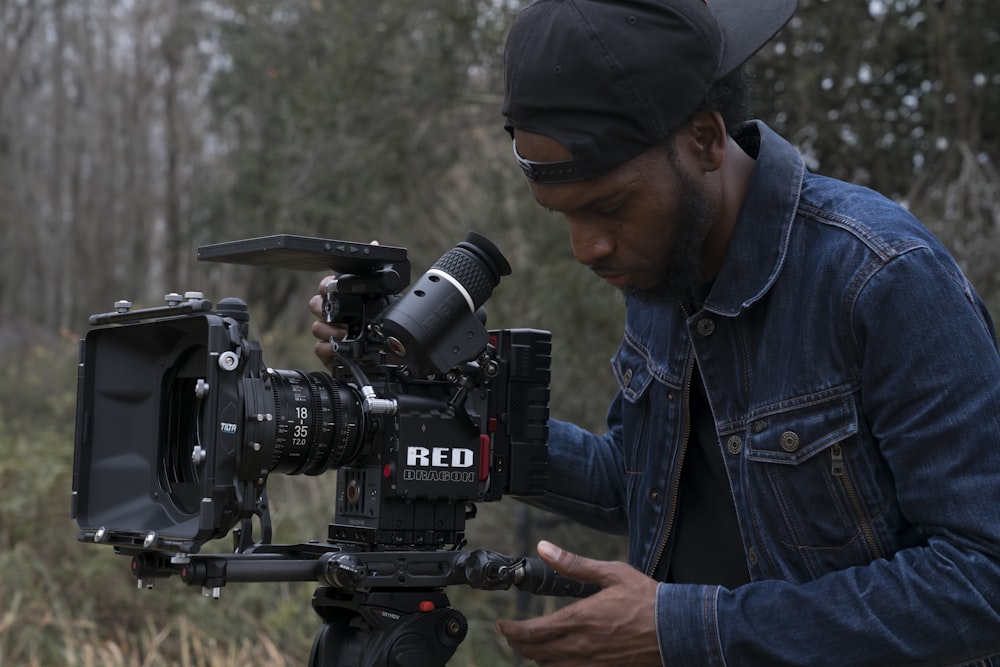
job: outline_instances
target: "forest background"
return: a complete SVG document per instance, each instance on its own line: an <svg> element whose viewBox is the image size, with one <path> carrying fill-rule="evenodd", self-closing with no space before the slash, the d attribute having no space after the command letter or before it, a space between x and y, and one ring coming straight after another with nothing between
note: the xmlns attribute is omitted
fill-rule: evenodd
<svg viewBox="0 0 1000 667"><path fill-rule="evenodd" d="M490 325L543 327L555 333L552 413L598 429L613 388L607 364L621 333L622 304L616 292L573 263L562 221L535 206L512 159L500 116L503 37L521 3L512 0L0 0L0 656L0 665L304 665L317 620L309 608L309 584L238 584L225 587L221 600L207 599L173 579L138 592L126 561L106 548L79 544L69 515L78 339L86 333L89 313L108 311L118 298L153 307L170 291L201 290L211 299L238 295L251 306L252 330L272 367L315 369L306 303L322 274L198 264L198 245L281 232L407 246L416 276L473 228L495 240L515 267L489 301ZM990 0L801 0L798 15L753 62L758 82L757 114L796 144L815 170L870 186L908 205L952 249L996 316L1000 313L1000 68L1000 4ZM530 552L535 539L545 535L593 557L622 558L623 542L567 525L508 501L483 507L469 527L469 543L517 555ZM485 666L517 662L491 630L494 618L543 611L557 601L524 598L513 593L448 589L453 604L470 618L470 635L450 664ZM269 484L279 543L323 538L332 503L333 479L276 476Z"/></svg>

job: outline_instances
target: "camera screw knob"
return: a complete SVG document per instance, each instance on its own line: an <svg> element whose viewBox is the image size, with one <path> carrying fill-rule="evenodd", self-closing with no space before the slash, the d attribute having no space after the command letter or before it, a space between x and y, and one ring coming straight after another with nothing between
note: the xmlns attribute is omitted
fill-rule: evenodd
<svg viewBox="0 0 1000 667"><path fill-rule="evenodd" d="M171 292L164 296L164 301L170 306L178 306L183 300L183 296L175 292Z"/></svg>
<svg viewBox="0 0 1000 667"><path fill-rule="evenodd" d="M126 300L122 299L124 300L119 300L114 303L114 307L117 313L125 313L130 311L133 305L131 301Z"/></svg>
<svg viewBox="0 0 1000 667"><path fill-rule="evenodd" d="M144 548L150 548L157 544L158 540L158 534L154 531L149 531L145 537L143 544Z"/></svg>
<svg viewBox="0 0 1000 667"><path fill-rule="evenodd" d="M196 383L195 394L197 398L204 398L208 393L210 388L208 383L202 378L199 378Z"/></svg>
<svg viewBox="0 0 1000 667"><path fill-rule="evenodd" d="M237 368L239 364L239 359L238 355L231 351L228 351L221 354L219 357L218 363L221 368L226 371L231 371Z"/></svg>
<svg viewBox="0 0 1000 667"><path fill-rule="evenodd" d="M109 537L109 532L104 526L100 526L95 533L93 539L94 543L104 543L108 541Z"/></svg>
<svg viewBox="0 0 1000 667"><path fill-rule="evenodd" d="M195 445L192 452L191 460L194 465L200 465L206 460L207 456L207 452L199 445Z"/></svg>

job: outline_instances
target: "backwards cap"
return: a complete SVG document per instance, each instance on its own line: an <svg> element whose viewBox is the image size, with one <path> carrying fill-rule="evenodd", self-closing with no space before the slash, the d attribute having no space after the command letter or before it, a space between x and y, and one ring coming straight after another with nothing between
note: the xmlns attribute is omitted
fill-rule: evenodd
<svg viewBox="0 0 1000 667"><path fill-rule="evenodd" d="M536 0L519 14L508 36L505 51L505 98L502 110L506 129L513 135L514 129L546 136L569 148L574 159L556 162L531 162L515 154L526 175L533 181L552 183L586 180L598 177L662 141L685 122L703 102L710 88L757 52L790 19L796 8L796 0Z"/></svg>

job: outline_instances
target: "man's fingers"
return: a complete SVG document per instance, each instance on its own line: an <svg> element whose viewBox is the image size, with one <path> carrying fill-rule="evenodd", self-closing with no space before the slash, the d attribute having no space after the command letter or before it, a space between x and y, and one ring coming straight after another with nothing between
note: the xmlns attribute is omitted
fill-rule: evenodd
<svg viewBox="0 0 1000 667"><path fill-rule="evenodd" d="M619 581L619 577L616 573L618 564L587 558L565 550L550 542L542 540L537 544L537 551L542 560L560 574L573 579L599 585L605 587Z"/></svg>
<svg viewBox="0 0 1000 667"><path fill-rule="evenodd" d="M547 643L560 638L573 631L574 625L564 622L564 616L571 614L562 608L546 616L517 621L502 619L496 620L495 629L513 644Z"/></svg>
<svg viewBox="0 0 1000 667"><path fill-rule="evenodd" d="M323 318L323 297L316 295L309 300L308 305L309 309L313 316L319 318Z"/></svg>
<svg viewBox="0 0 1000 667"><path fill-rule="evenodd" d="M496 628L516 651L542 665L556 667L590 665L610 667L623 664L660 665L655 622L655 602L658 583L624 562L593 560L565 550L547 541L542 541L536 548L542 560L562 576L599 585L602 590L563 607L547 615L522 621L497 620Z"/></svg>

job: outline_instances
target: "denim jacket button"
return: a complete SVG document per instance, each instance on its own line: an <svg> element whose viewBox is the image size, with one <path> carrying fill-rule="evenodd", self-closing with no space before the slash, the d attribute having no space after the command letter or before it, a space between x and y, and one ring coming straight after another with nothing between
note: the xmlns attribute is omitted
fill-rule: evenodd
<svg viewBox="0 0 1000 667"><path fill-rule="evenodd" d="M632 369L626 369L624 373L623 379L623 383L626 389L629 387L633 376Z"/></svg>
<svg viewBox="0 0 1000 667"><path fill-rule="evenodd" d="M741 438L737 435L733 435L728 438L727 443L727 449L730 454L735 455L739 454L742 450L743 443Z"/></svg>
<svg viewBox="0 0 1000 667"><path fill-rule="evenodd" d="M714 333L715 327L715 322L710 318L706 317L698 320L696 327L698 334L704 337L710 336Z"/></svg>
<svg viewBox="0 0 1000 667"><path fill-rule="evenodd" d="M660 494L659 490L653 490L649 492L649 497L650 501L654 502L658 502L660 498Z"/></svg>
<svg viewBox="0 0 1000 667"><path fill-rule="evenodd" d="M799 447L800 442L799 437L794 431L787 431L781 434L780 441L781 447L788 452L795 452Z"/></svg>

